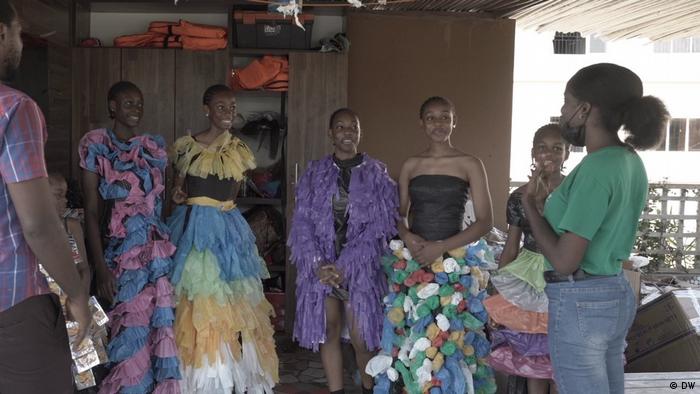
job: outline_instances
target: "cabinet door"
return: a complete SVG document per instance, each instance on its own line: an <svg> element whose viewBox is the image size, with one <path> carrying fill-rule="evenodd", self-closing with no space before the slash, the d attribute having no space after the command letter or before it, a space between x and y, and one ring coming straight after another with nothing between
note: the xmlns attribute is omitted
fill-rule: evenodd
<svg viewBox="0 0 700 394"><path fill-rule="evenodd" d="M71 73L72 61L72 51L69 46L48 46L48 107L45 112L48 134L48 139L46 149L46 159L48 168L61 173L66 176L70 176L72 114L71 110L72 104L72 77Z"/></svg>
<svg viewBox="0 0 700 394"><path fill-rule="evenodd" d="M68 0L24 0L12 2L22 23L23 30L31 35L36 36L45 35L48 42L52 44L57 44L63 46L71 46L70 38L71 34L71 15L72 1Z"/></svg>
<svg viewBox="0 0 700 394"><path fill-rule="evenodd" d="M130 49L122 49L122 79L132 82L140 88L144 97L144 111L140 126L141 130L148 133L162 135L168 146L175 140L175 71L174 67L175 57L175 50L169 49Z"/></svg>
<svg viewBox="0 0 700 394"><path fill-rule="evenodd" d="M78 154L77 149L80 138L90 130L102 127L111 127L112 122L109 116L107 100L107 94L110 87L121 79L121 49L115 48L74 48L73 53L73 88L71 152L72 173L77 176L78 172Z"/></svg>
<svg viewBox="0 0 700 394"><path fill-rule="evenodd" d="M286 206L288 229L290 224L294 205L294 191L297 180L306 168L309 161L320 158L333 151L327 134L329 118L333 111L347 105L347 90L348 60L346 54L312 53L289 53L289 80L288 113ZM291 334L296 305L295 294L295 285L296 273L288 261L287 265L286 286L285 325L287 332Z"/></svg>
<svg viewBox="0 0 700 394"><path fill-rule="evenodd" d="M175 134L176 138L187 134L188 130L193 134L206 129L210 125L202 110L202 97L205 90L210 86L217 84L226 84L228 69L229 71L230 58L228 50L211 52L197 51L177 51L175 58L175 92L176 96L175 105Z"/></svg>

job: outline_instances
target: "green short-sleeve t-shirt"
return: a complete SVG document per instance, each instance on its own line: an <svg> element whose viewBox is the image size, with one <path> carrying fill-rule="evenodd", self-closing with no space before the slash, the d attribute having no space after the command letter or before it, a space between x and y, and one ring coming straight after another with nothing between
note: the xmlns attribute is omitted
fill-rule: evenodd
<svg viewBox="0 0 700 394"><path fill-rule="evenodd" d="M595 275L614 275L620 273L622 261L628 259L633 246L641 213L647 200L648 184L646 172L641 158L630 149L620 146L612 146L603 148L587 155L548 198L544 210L544 216L558 235L570 232L590 241L580 266L585 272Z"/></svg>

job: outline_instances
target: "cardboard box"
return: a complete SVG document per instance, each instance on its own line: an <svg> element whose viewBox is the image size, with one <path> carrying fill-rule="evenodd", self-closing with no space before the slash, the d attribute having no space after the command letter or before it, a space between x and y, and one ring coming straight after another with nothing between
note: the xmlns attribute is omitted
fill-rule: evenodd
<svg viewBox="0 0 700 394"><path fill-rule="evenodd" d="M686 335L656 350L641 356L629 362L626 366L626 372L673 372L700 371L700 334L694 332Z"/></svg>
<svg viewBox="0 0 700 394"><path fill-rule="evenodd" d="M627 336L628 345L625 353L628 364L628 369L634 368L636 372L650 372L683 371L688 369L677 369L684 365L689 367L697 364L700 359L700 340L698 336L700 332L700 290L687 289L673 291L665 294L638 309L635 320ZM637 368L653 368L653 370L641 370Z"/></svg>

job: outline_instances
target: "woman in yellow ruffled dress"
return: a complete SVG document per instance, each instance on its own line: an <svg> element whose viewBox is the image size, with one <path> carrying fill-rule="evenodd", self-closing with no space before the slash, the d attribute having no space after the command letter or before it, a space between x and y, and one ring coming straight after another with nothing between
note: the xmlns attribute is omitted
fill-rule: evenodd
<svg viewBox="0 0 700 394"><path fill-rule="evenodd" d="M272 393L272 388L278 380L278 363L270 320L273 310L263 295L261 279L269 276L264 262L259 256L251 230L237 208L234 200L246 171L255 168L254 156L247 146L229 131L236 113L236 102L233 92L226 86L216 85L208 88L203 97L204 111L210 122L209 129L193 136L182 137L175 142L172 154L177 175L172 197L177 206L168 222L172 232L171 240L177 245L172 276L178 298L175 329L183 373L183 392L212 394L221 393Z"/></svg>

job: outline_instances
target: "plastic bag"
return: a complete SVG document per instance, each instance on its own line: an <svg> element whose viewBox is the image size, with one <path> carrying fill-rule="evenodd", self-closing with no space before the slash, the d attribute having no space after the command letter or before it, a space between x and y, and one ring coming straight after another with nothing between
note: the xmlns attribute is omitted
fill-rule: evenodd
<svg viewBox="0 0 700 394"><path fill-rule="evenodd" d="M551 362L548 356L535 356L527 357L514 352L510 346L504 345L492 351L487 360L490 366L497 370L505 373L529 378L548 379L552 379L553 377Z"/></svg>
<svg viewBox="0 0 700 394"><path fill-rule="evenodd" d="M523 310L508 302L501 294L489 297L482 303L493 321L510 329L517 331L529 333L547 333L547 325L548 315L545 313L541 313Z"/></svg>
<svg viewBox="0 0 700 394"><path fill-rule="evenodd" d="M496 330L492 332L492 347L495 348L505 344L511 346L514 351L523 356L540 356L549 355L548 340L546 334L535 334L519 332L507 329L500 330Z"/></svg>
<svg viewBox="0 0 700 394"><path fill-rule="evenodd" d="M539 292L528 283L523 281L512 274L506 272L492 277L491 282L497 290L499 294L503 296L508 302L524 310L533 312L546 313L548 310L548 298L544 292Z"/></svg>

